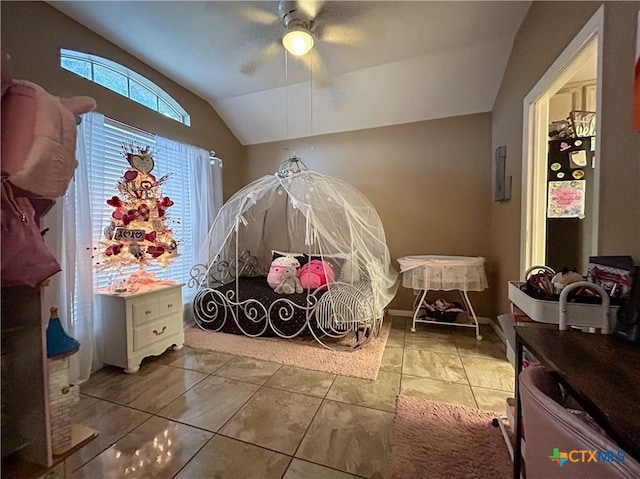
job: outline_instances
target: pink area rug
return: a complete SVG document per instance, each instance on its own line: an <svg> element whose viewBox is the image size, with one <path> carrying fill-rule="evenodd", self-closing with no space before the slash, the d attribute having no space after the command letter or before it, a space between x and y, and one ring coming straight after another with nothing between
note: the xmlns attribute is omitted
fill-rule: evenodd
<svg viewBox="0 0 640 479"><path fill-rule="evenodd" d="M335 351L326 349L313 339L254 338L231 334L203 330L195 326L185 330L185 344L190 347L249 357L260 360L268 361L301 368L314 370L346 376L375 380L377 376L384 350L390 330L391 320L385 320L381 333L378 337L372 338L369 342L359 349L351 351Z"/></svg>
<svg viewBox="0 0 640 479"><path fill-rule="evenodd" d="M420 398L400 395L397 400L397 409L394 424L391 464L391 479L489 479L498 479L512 477L512 462L506 445L499 429L492 425L492 420L498 414L466 407L435 402Z"/></svg>

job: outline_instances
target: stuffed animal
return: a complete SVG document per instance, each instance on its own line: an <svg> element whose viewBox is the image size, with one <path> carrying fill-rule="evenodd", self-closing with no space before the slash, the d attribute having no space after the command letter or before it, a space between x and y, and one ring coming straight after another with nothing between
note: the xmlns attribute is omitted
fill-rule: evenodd
<svg viewBox="0 0 640 479"><path fill-rule="evenodd" d="M283 279L283 272L285 268L290 267L294 268L294 270L300 267L300 263L295 257L291 256L283 256L275 259L272 261L267 278L267 282L272 289L274 289L282 283Z"/></svg>
<svg viewBox="0 0 640 479"><path fill-rule="evenodd" d="M554 288L554 293L559 294L567 285L577 282L585 280L581 275L574 270L570 270L566 266L562 271L558 273L553 277L551 281Z"/></svg>
<svg viewBox="0 0 640 479"><path fill-rule="evenodd" d="M303 289L300 281L296 275L296 269L293 267L284 267L282 273L283 279L280 284L273 290L277 293L282 294L302 293Z"/></svg>
<svg viewBox="0 0 640 479"><path fill-rule="evenodd" d="M329 262L314 259L301 267L297 274L301 284L304 289L315 289L328 283L335 281L335 274L333 269L333 265Z"/></svg>

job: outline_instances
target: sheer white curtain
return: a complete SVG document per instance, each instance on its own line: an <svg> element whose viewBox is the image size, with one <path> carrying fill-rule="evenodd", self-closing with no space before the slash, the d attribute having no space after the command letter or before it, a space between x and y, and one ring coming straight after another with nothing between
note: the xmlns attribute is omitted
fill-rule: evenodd
<svg viewBox="0 0 640 479"><path fill-rule="evenodd" d="M195 261L199 246L205 242L209 229L222 205L222 176L221 165L218 161L214 166L209 163L209 154L206 150L190 145L177 142L166 138L156 137L156 162L170 165L172 161L190 165L189 169L181 168L177 163L173 171L188 171L188 174L181 178L183 189L189 188L190 204L184 206L182 215L183 221L187 215L190 221L189 228L182 231L182 248L184 276L183 281L188 284L189 278L188 274ZM189 304L192 300L195 293L195 288L184 287L183 296L185 304ZM187 315L187 322L190 322L190 315ZM171 185L171 179L166 185Z"/></svg>
<svg viewBox="0 0 640 479"><path fill-rule="evenodd" d="M207 203L208 209L198 212L198 216L194 224L194 235L198 240L195 246L196 257L200 245L205 243L210 229L223 203L222 166L222 161L216 159L214 164L210 164L209 153L205 152L206 156L197 161L196 166L192 171L195 187L195 201L199 204Z"/></svg>
<svg viewBox="0 0 640 479"><path fill-rule="evenodd" d="M89 171L92 165L98 163L96 159L104 155L104 115L95 112L84 115L81 123L78 128L76 156L78 163L75 175L63 199L62 228L62 253L59 301L62 311L67 311L66 318L60 320L68 321L67 328L68 334L79 341L81 345L79 352L70 358L70 378L72 383L78 383L87 380L91 372L102 365L101 325L99 312L94 305L94 293L92 219L92 197L89 187Z"/></svg>

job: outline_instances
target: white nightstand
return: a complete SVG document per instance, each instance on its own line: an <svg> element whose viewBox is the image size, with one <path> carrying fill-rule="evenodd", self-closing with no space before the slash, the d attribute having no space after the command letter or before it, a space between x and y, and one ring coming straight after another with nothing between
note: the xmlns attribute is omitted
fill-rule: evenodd
<svg viewBox="0 0 640 479"><path fill-rule="evenodd" d="M104 341L104 363L124 368L125 373L132 374L138 371L143 357L161 355L169 347L178 350L182 348L184 343L182 291L183 282L174 285L162 286L152 290L126 294L113 294L103 291L98 292L102 310Z"/></svg>

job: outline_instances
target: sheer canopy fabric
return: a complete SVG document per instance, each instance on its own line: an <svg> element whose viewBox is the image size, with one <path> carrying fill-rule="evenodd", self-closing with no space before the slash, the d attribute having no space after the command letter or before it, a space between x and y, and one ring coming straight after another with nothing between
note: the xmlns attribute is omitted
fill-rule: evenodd
<svg viewBox="0 0 640 479"><path fill-rule="evenodd" d="M199 264L212 265L214 261L234 261L243 250L256 257L258 269L266 274L272 260L272 251L296 253L319 254L325 257L338 257L344 259L340 274L336 281L362 285L370 291L376 315L381 318L384 309L395 295L398 285L398 273L392 266L382 224L377 213L369 201L353 187L343 181L311 171L305 170L284 175L280 174L264 176L238 191L221 209L199 254Z"/></svg>

